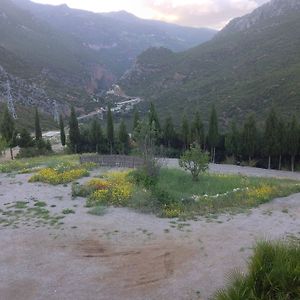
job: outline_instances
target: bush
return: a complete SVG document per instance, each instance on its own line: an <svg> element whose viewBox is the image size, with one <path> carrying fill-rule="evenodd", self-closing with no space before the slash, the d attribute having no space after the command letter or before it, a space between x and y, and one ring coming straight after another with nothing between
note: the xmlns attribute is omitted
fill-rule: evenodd
<svg viewBox="0 0 300 300"><path fill-rule="evenodd" d="M184 168L186 171L190 171L192 175L194 181L197 181L199 176L201 172L205 172L208 168L209 162L209 154L206 152L202 151L202 149L198 146L194 146L190 148L192 149L186 151L180 158L179 163L180 167Z"/></svg>
<svg viewBox="0 0 300 300"><path fill-rule="evenodd" d="M217 300L243 300L247 299L260 300L293 300L300 299L300 247L299 243L269 242L260 242L256 247L248 265L248 274L234 273L231 277L230 285L225 289L218 292L214 299Z"/></svg>

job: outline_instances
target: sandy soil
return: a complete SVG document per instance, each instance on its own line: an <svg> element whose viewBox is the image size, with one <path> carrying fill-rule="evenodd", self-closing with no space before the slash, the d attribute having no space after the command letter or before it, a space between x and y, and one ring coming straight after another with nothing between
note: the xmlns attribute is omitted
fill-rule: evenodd
<svg viewBox="0 0 300 300"><path fill-rule="evenodd" d="M263 238L275 239L289 236L300 237L300 194L279 199L243 214L235 215L223 215L216 219L202 219L198 221L181 222L138 213L125 209L110 208L104 216L93 216L88 214L82 198L71 199L71 185L54 187L44 184L27 182L30 175L8 176L0 173L0 219L7 217L6 213L16 201L28 201L28 207L33 207L38 200L45 201L52 216L61 215L62 209L71 208L76 213L66 215L61 224L53 226L41 223L36 218L20 213L18 221L8 226L0 226L0 300L40 300L69 299L84 300L103 299L107 300L122 299L208 299L216 289L222 287L227 274L235 268L243 269L254 242Z"/></svg>

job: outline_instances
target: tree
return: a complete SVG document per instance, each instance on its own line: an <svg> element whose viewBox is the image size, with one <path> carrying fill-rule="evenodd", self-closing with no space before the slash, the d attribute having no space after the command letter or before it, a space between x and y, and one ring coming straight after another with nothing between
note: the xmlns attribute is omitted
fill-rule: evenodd
<svg viewBox="0 0 300 300"><path fill-rule="evenodd" d="M279 151L279 143L282 142L278 140L278 120L277 115L274 109L271 109L271 110L266 120L265 125L264 140L264 144L268 158L268 169L271 169L271 157L273 156L277 156Z"/></svg>
<svg viewBox="0 0 300 300"><path fill-rule="evenodd" d="M189 122L188 122L186 114L184 114L182 119L181 132L182 140L184 147L185 150L188 149L188 148L190 144L190 133Z"/></svg>
<svg viewBox="0 0 300 300"><path fill-rule="evenodd" d="M191 131L192 141L197 143L201 148L204 148L205 141L204 126L200 116L200 114L198 110L195 115L194 119L191 126Z"/></svg>
<svg viewBox="0 0 300 300"><path fill-rule="evenodd" d="M291 169L294 173L295 165L295 158L298 152L299 148L299 128L295 116L293 116L292 120L289 122L287 132L287 151L291 158Z"/></svg>
<svg viewBox="0 0 300 300"><path fill-rule="evenodd" d="M37 108L35 108L35 139L37 142L42 140L42 132L41 128L40 123L39 113Z"/></svg>
<svg viewBox="0 0 300 300"><path fill-rule="evenodd" d="M279 118L278 122L277 137L278 142L279 140L278 147L278 153L279 157L278 162L278 169L281 170L282 162L282 156L284 155L286 148L286 144L287 136L286 138L287 132L286 125L282 118Z"/></svg>
<svg viewBox="0 0 300 300"><path fill-rule="evenodd" d="M257 132L256 123L255 119L253 115L250 115L245 122L242 134L242 139L244 151L248 158L250 164L252 158L255 154L256 149L257 145Z"/></svg>
<svg viewBox="0 0 300 300"><path fill-rule="evenodd" d="M71 107L71 111L69 123L69 137L70 147L73 152L76 153L78 152L78 148L80 144L81 140L80 132L77 118L75 110L73 106Z"/></svg>
<svg viewBox="0 0 300 300"><path fill-rule="evenodd" d="M155 131L156 129L157 133L160 133L161 129L161 128L158 116L153 103L150 104L149 117L148 115L149 121L149 126L155 126Z"/></svg>
<svg viewBox="0 0 300 300"><path fill-rule="evenodd" d="M208 138L208 142L210 146L211 150L211 160L214 164L215 161L216 147L218 143L219 139L218 122L217 114L214 104L211 111L211 113L209 123Z"/></svg>
<svg viewBox="0 0 300 300"><path fill-rule="evenodd" d="M90 125L89 136L89 140L91 145L95 150L98 154L99 153L101 152L104 139L102 130L101 125L95 118Z"/></svg>
<svg viewBox="0 0 300 300"><path fill-rule="evenodd" d="M33 147L34 143L32 138L29 132L24 128L23 128L20 133L20 136L18 140L18 144L20 148L26 148Z"/></svg>
<svg viewBox="0 0 300 300"><path fill-rule="evenodd" d="M113 152L114 142L114 125L113 118L110 106L108 109L107 120L107 128L106 126L107 133L107 137L108 145L110 150L110 154L114 153Z"/></svg>
<svg viewBox="0 0 300 300"><path fill-rule="evenodd" d="M228 155L232 155L234 158L235 159L237 158L239 151L239 135L240 135L236 125L236 122L234 121L231 122L230 131L226 134L225 139L225 148Z"/></svg>
<svg viewBox="0 0 300 300"><path fill-rule="evenodd" d="M140 122L140 118L138 110L135 108L134 112L133 125L133 131L135 131L138 126L139 122Z"/></svg>
<svg viewBox="0 0 300 300"><path fill-rule="evenodd" d="M127 130L126 125L124 121L125 120L122 120L119 127L119 131L118 136L121 148L121 153L124 154L128 154L129 152L129 136Z"/></svg>
<svg viewBox="0 0 300 300"><path fill-rule="evenodd" d="M163 129L163 139L164 145L165 145L169 148L171 147L173 143L176 136L176 133L174 127L173 121L171 116L168 116L165 121Z"/></svg>
<svg viewBox="0 0 300 300"><path fill-rule="evenodd" d="M62 115L61 114L59 120L60 134L60 138L62 146L65 146L66 142L66 138L64 126L64 123Z"/></svg>
<svg viewBox="0 0 300 300"><path fill-rule="evenodd" d="M12 148L16 146L16 133L14 121L12 117L9 112L8 108L6 107L5 107L2 118L0 126L0 130L2 137L5 141L7 145L10 149L11 159L14 160Z"/></svg>
<svg viewBox="0 0 300 300"><path fill-rule="evenodd" d="M190 171L192 175L192 177L194 181L198 181L200 173L204 172L208 169L209 163L209 157L208 153L203 151L198 145L194 146L192 146L190 150L185 151L183 155L180 158L179 163L180 167L184 168L186 171Z"/></svg>
<svg viewBox="0 0 300 300"><path fill-rule="evenodd" d="M0 137L0 157L3 153L4 152L5 152L6 147L7 149L7 144L5 140L1 135Z"/></svg>

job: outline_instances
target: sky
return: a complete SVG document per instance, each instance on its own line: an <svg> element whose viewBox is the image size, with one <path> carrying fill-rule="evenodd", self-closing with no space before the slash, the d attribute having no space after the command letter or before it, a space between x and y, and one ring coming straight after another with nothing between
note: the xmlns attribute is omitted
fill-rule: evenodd
<svg viewBox="0 0 300 300"><path fill-rule="evenodd" d="M56 5L65 3L72 8L77 8L97 12L106 12L124 10L134 14L139 17L143 18L160 20L186 26L199 27L208 27L217 29L221 29L223 27L233 18L238 17L250 12L259 6L269 1L270 0L31 0L38 3L51 4Z"/></svg>

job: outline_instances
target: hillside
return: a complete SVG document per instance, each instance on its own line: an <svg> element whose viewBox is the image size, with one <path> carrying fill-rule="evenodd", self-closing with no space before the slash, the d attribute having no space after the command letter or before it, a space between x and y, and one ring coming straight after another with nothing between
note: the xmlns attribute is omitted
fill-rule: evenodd
<svg viewBox="0 0 300 300"><path fill-rule="evenodd" d="M232 117L242 121L246 114L253 112L262 120L268 110L273 106L277 107L283 114L300 113L300 4L298 0L273 0L246 16L233 20L212 40L202 45L181 53L172 53L160 48L149 49L138 57L136 64L120 81L120 85L126 90L127 94L145 97L156 104L161 114L170 112L175 116L181 115L184 110L188 113L193 113L198 107L202 112L203 118L207 120L208 112L214 102L220 114L220 119L225 126Z"/></svg>
<svg viewBox="0 0 300 300"><path fill-rule="evenodd" d="M175 51L183 50L208 40L214 35L215 31L208 29L201 29L187 28L154 21L142 20L125 12L98 14L69 8L65 5L56 6L36 4L26 0L1 0L0 17L0 102L5 102L7 97L7 82L11 83L11 91L16 107L32 107L37 106L51 118L55 111L54 99L58 113L68 114L69 105L73 103L81 112L89 112L97 106L97 99L130 67L136 56L150 46L163 46L168 47Z"/></svg>

